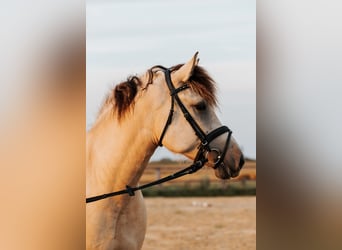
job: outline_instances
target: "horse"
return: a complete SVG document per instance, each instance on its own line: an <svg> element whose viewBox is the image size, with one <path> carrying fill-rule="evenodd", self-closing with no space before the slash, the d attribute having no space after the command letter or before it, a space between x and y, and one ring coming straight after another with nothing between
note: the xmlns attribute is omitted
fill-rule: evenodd
<svg viewBox="0 0 342 250"><path fill-rule="evenodd" d="M203 67L199 66L198 51L194 56L186 63L167 68L158 65L151 68L139 76L131 76L125 81L115 86L110 92L106 98L91 129L87 132L86 143L86 197L123 189L128 186L137 186L140 178L157 147L162 145L172 152L183 155L192 160L200 161L213 168L217 178L226 179L237 176L244 163L244 158L240 148L227 126L222 126L215 112L217 105L216 84ZM130 250L141 249L146 231L146 209L141 191L137 191L134 196L123 194L86 204L86 243L87 249L126 249Z"/></svg>

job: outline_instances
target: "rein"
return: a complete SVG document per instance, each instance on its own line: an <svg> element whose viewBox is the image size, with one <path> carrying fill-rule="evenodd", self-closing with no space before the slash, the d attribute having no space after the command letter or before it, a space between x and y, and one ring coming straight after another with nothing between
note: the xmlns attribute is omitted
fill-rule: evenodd
<svg viewBox="0 0 342 250"><path fill-rule="evenodd" d="M162 69L164 73L167 85L169 89L171 98L171 106L168 118L165 125L158 143L158 146L163 146L162 142L168 128L172 122L174 110L174 104L176 101L185 118L191 126L199 139L200 139L201 143L198 148L198 152L192 165L181 170L175 173L160 179L141 186L133 187L126 185L126 189L87 198L86 199L86 203L90 203L110 197L128 193L131 197L135 195L135 191L140 190L179 178L185 175L195 173L205 165L208 160L208 154L214 151L217 155L216 160L213 164L215 169L221 165L223 161L228 148L232 132L227 126L222 126L206 134L203 131L191 115L179 98L178 93L190 87L187 83L177 88L174 87L171 78L171 70L162 66L154 66ZM228 133L227 139L223 150L221 154L220 149L210 148L210 142L224 133Z"/></svg>
<svg viewBox="0 0 342 250"><path fill-rule="evenodd" d="M127 185L126 184L126 189L125 189L118 191L104 194L88 198L86 198L86 203L94 202L102 199L127 193L131 196L135 196L135 191L145 189L149 187L164 183L165 182L181 177L185 175L194 173L196 172L204 166L205 162L206 161L197 161L188 167L177 172L173 174L160 179L141 186L135 187L131 187Z"/></svg>

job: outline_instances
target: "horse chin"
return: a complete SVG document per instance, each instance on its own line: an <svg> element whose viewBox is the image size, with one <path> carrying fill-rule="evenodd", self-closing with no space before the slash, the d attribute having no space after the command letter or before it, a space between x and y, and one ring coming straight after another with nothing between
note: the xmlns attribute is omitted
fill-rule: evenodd
<svg viewBox="0 0 342 250"><path fill-rule="evenodd" d="M217 178L224 179L230 179L230 178L238 176L239 172L235 172L233 171L228 167L227 167L222 163L220 166L215 169L215 174Z"/></svg>
<svg viewBox="0 0 342 250"><path fill-rule="evenodd" d="M229 168L225 168L224 164L221 164L220 166L215 169L215 174L217 178L224 179L230 179L231 177Z"/></svg>

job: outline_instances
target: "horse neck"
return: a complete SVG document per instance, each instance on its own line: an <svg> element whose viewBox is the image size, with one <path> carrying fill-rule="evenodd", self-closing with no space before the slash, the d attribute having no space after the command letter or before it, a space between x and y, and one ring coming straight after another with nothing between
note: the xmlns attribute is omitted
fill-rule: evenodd
<svg viewBox="0 0 342 250"><path fill-rule="evenodd" d="M125 188L125 185L136 186L150 158L156 149L156 145L152 141L151 127L149 127L148 120L143 115L139 116L135 114L129 116L119 123L114 118L107 115L102 117L88 133L87 138L87 185L91 185L89 193L97 194L104 192L116 191Z"/></svg>

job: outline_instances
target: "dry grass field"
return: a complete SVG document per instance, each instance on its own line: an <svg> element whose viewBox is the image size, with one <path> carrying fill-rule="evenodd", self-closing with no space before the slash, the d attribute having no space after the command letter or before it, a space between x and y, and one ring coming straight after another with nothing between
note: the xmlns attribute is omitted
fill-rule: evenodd
<svg viewBox="0 0 342 250"><path fill-rule="evenodd" d="M153 162L149 164L140 180L140 184L144 184L166 176L176 172L190 165L190 162L181 163L181 162L166 163L158 162ZM212 183L218 183L223 181L218 179L215 175L213 169L206 167L204 167L196 173L184 176L182 178L171 181L164 184L165 186L170 185L174 185L195 182L193 183L199 182L204 179L208 179ZM240 172L239 176L233 179L229 180L229 182L235 182L243 180L256 180L256 161L252 161L248 160Z"/></svg>
<svg viewBox="0 0 342 250"><path fill-rule="evenodd" d="M183 198L145 198L147 208L148 220L147 231L142 250L190 250L194 249L199 250L227 250L234 249L249 250L256 249L256 196L252 197L219 197L213 198L209 197Z"/></svg>

